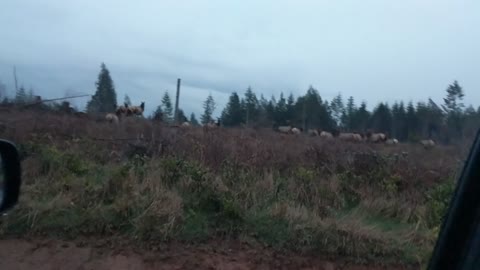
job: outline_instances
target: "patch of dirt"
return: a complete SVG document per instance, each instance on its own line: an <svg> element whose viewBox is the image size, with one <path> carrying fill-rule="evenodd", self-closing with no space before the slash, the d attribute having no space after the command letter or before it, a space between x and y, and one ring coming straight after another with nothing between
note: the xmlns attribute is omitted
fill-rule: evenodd
<svg viewBox="0 0 480 270"><path fill-rule="evenodd" d="M32 240L18 239L5 239L0 241L0 269L18 270L22 269L49 270L71 269L86 270L100 270L113 269L117 270L150 269L224 269L228 270L265 269L276 269L333 270L342 269L349 270L388 269L397 270L410 268L399 266L370 266L354 265L343 262L335 262L316 257L289 253L283 253L266 248L253 247L236 242L226 242L212 243L194 246L176 243L157 247L155 251L142 251L131 246L109 246L101 241L97 244L76 241L71 242L49 239L36 239Z"/></svg>

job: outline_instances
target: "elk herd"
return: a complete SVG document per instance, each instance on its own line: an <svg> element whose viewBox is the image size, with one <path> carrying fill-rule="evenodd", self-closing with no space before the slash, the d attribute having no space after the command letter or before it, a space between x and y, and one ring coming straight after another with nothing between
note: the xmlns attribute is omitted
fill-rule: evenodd
<svg viewBox="0 0 480 270"><path fill-rule="evenodd" d="M323 139L337 139L341 141L350 142L354 142L358 143L362 142L379 143L383 143L387 145L395 145L399 143L398 139L394 138L390 138L384 133L375 133L371 131L367 131L366 133L340 132L336 131L331 132L325 131L318 129L309 129L307 133L310 136L315 137L319 137ZM288 126L280 126L276 128L277 132L285 134L292 134L297 135L302 133L304 129ZM435 142L430 139L426 140L421 140L419 143L425 148L431 148L435 146Z"/></svg>
<svg viewBox="0 0 480 270"><path fill-rule="evenodd" d="M359 142L382 143L389 145L395 145L400 142L394 138L388 138L385 133L375 133L371 131L367 131L366 133L344 132L340 132L336 130L332 132L330 132L318 129L309 129L307 133L310 136L329 140L336 139L341 141L359 143ZM130 106L126 103L122 106L117 107L114 113L106 113L105 118L108 122L118 124L123 117L142 116L145 108L145 103L141 102L140 106ZM290 126L278 126L275 130L280 133L298 135L302 134L304 129ZM421 140L420 144L427 149L435 146L435 142L430 139L425 140ZM216 128L220 126L220 121L218 120L215 122L211 122L204 125L204 129ZM186 128L192 125L188 122L184 122L178 126L181 127Z"/></svg>
<svg viewBox="0 0 480 270"><path fill-rule="evenodd" d="M124 117L135 116L142 116L144 111L145 105L143 101L140 106L130 106L126 103L122 106L117 106L114 113L107 113L105 117L105 118L108 122L118 124L120 120Z"/></svg>

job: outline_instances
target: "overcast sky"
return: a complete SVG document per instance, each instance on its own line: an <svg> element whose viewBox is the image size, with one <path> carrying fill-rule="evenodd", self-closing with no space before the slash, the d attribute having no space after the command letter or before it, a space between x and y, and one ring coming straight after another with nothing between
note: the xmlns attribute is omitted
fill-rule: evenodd
<svg viewBox="0 0 480 270"><path fill-rule="evenodd" d="M46 97L61 97L67 94L85 93L93 94L101 62L105 62L115 82L119 103L127 93L135 104L145 100L148 113L158 105L165 90L173 97L177 78L182 78L182 89L180 105L187 112L201 113L203 101L210 92L218 103L217 115L232 91L243 92L250 84L258 95L262 93L269 98L273 94L293 92L297 96L305 92L309 85L313 85L328 100L340 92L345 97L352 95L359 102L365 99L370 106L380 101L411 100L425 100L430 97L440 102L449 83L456 79L464 87L467 104L480 105L480 0L408 0L396 1L374 0L284 1L278 0L224 1L148 1L90 0L76 1L54 0L3 0L0 4L0 79L13 94L12 66L16 65L20 83ZM77 100L76 105L81 106L87 100Z"/></svg>

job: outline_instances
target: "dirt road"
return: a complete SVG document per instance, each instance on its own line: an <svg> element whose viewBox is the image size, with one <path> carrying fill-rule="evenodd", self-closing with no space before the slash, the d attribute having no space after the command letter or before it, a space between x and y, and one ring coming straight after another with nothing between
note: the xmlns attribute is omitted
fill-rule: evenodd
<svg viewBox="0 0 480 270"><path fill-rule="evenodd" d="M254 248L236 243L220 243L205 245L190 246L177 244L159 247L156 251L140 251L135 248L127 246L108 247L104 244L81 243L81 241L67 242L56 240L31 240L5 239L0 241L0 269L51 270L63 269L98 270L114 269L118 270L135 269L211 269L241 270L248 269L313 269L331 270L342 269L354 270L377 269L391 269L398 270L407 268L401 267L357 266L344 263L337 263L313 257L279 253L265 248Z"/></svg>

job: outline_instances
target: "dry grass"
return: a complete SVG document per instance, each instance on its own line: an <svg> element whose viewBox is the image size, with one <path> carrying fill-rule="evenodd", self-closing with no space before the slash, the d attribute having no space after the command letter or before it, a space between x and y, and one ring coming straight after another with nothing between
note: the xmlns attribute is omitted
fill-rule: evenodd
<svg viewBox="0 0 480 270"><path fill-rule="evenodd" d="M2 234L45 234L71 238L81 234L106 236L119 235L146 242L175 240L196 241L226 237L250 238L275 247L350 257L358 261L421 263L427 259L453 186L455 174L465 156L457 148L441 146L427 151L418 145L404 144L393 146L346 143L302 136L281 135L268 130L234 129L170 128L142 119L132 119L117 126L99 120L27 111L3 111L0 115L0 136L17 143L22 152L24 173L21 202L13 212L2 220L0 228Z"/></svg>

